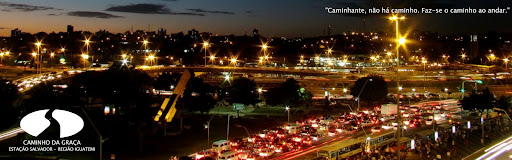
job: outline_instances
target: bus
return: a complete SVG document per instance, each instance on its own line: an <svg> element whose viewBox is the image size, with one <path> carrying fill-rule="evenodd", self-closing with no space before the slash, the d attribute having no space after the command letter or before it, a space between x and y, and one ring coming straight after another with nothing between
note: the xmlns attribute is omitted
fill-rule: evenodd
<svg viewBox="0 0 512 160"><path fill-rule="evenodd" d="M386 131L378 133L373 133L373 134L368 136L365 141L364 144L365 151L369 152L377 148L381 147L390 143L396 140L395 138L395 134L396 132L392 130L388 130L390 131Z"/></svg>
<svg viewBox="0 0 512 160"><path fill-rule="evenodd" d="M363 141L359 139L349 139L344 141L327 146L319 150L317 153L318 156L321 157L325 158L329 160L337 160L344 159L362 152L362 145L364 141Z"/></svg>

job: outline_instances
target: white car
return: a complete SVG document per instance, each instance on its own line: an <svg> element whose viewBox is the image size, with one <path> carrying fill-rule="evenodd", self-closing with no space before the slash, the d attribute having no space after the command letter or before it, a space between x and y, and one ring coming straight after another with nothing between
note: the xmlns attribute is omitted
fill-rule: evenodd
<svg viewBox="0 0 512 160"><path fill-rule="evenodd" d="M261 157L266 157L264 158L272 156L274 153L274 151L272 150L266 149L264 149L260 151L259 154Z"/></svg>
<svg viewBox="0 0 512 160"><path fill-rule="evenodd" d="M395 128L392 124L383 124L382 127L383 129L388 130Z"/></svg>
<svg viewBox="0 0 512 160"><path fill-rule="evenodd" d="M381 132L381 128L379 127L373 127L371 130L372 133L376 133Z"/></svg>
<svg viewBox="0 0 512 160"><path fill-rule="evenodd" d="M433 120L431 119L427 119L426 121L425 119L425 124L428 125L432 125L433 124Z"/></svg>

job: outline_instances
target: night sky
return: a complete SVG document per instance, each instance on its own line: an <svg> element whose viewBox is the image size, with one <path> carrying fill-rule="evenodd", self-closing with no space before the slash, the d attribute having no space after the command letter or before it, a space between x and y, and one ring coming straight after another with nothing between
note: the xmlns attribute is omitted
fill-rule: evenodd
<svg viewBox="0 0 512 160"><path fill-rule="evenodd" d="M131 30L132 26L134 30L138 29L155 31L159 28L165 28L168 34L195 29L221 35L232 34L238 35L252 34L252 29L256 28L260 30L260 34L267 36L303 37L314 36L319 36L327 32L327 26L331 24L331 34L338 34L344 31L390 31L393 27L386 14L328 14L324 7L340 8L345 7L360 7L364 8L377 7L411 7L421 9L421 7L434 8L460 8L464 7L481 8L503 8L512 7L512 1L504 0L392 0L253 0L79 0L2 0L0 4L0 36L10 36L10 30L18 28L24 32L34 33L42 31L47 32L58 32L65 31L67 25L73 25L75 30L96 31L103 29L116 33ZM409 30L431 31L445 33L485 33L489 31L494 31L512 33L512 9L505 14L461 14L453 15L445 14L427 15L423 14L405 15L408 19L400 25ZM366 20L365 25L362 20Z"/></svg>

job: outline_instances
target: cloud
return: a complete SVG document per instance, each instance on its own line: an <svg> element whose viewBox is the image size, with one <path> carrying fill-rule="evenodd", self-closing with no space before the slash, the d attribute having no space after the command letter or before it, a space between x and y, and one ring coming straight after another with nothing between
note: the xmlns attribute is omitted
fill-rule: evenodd
<svg viewBox="0 0 512 160"><path fill-rule="evenodd" d="M46 15L53 16L60 16L64 14L65 13L50 13Z"/></svg>
<svg viewBox="0 0 512 160"><path fill-rule="evenodd" d="M0 30L6 29L8 29L4 27L0 27Z"/></svg>
<svg viewBox="0 0 512 160"><path fill-rule="evenodd" d="M176 0L161 0L164 1L178 1Z"/></svg>
<svg viewBox="0 0 512 160"><path fill-rule="evenodd" d="M121 16L119 16L106 13L102 12L83 11L74 11L72 12L68 12L67 15L72 16L82 17L93 18L100 18L104 19L117 18L124 18Z"/></svg>
<svg viewBox="0 0 512 160"><path fill-rule="evenodd" d="M253 11L249 10L244 12L248 14L253 14Z"/></svg>
<svg viewBox="0 0 512 160"><path fill-rule="evenodd" d="M207 13L222 14L235 14L234 12L222 11L213 11L201 9L187 9L187 10L196 12L201 13Z"/></svg>
<svg viewBox="0 0 512 160"><path fill-rule="evenodd" d="M167 8L163 5L155 4L151 4L144 3L140 4L135 4L125 5L113 6L106 9L106 11L123 12L133 13L150 14L166 14L170 13L170 9Z"/></svg>
<svg viewBox="0 0 512 160"><path fill-rule="evenodd" d="M163 5L158 4L154 4L143 3L139 4L134 4L124 5L112 6L106 9L106 11L121 12L133 13L146 14L160 14L179 15L189 15L200 16L204 16L204 14L193 13L189 12L173 12L168 8Z"/></svg>
<svg viewBox="0 0 512 160"><path fill-rule="evenodd" d="M26 12L35 11L55 10L63 10L57 8L46 6L40 6L24 4L14 3L4 2L0 2L0 6L6 7L1 11L11 11L13 10Z"/></svg>

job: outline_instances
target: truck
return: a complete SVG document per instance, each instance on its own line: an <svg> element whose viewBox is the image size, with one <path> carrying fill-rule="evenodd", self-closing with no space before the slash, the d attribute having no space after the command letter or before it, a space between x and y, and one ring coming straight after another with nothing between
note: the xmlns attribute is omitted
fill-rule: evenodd
<svg viewBox="0 0 512 160"><path fill-rule="evenodd" d="M383 104L381 107L381 115L396 115L397 113L397 105L395 104Z"/></svg>

